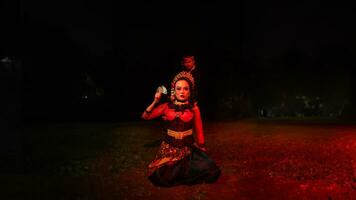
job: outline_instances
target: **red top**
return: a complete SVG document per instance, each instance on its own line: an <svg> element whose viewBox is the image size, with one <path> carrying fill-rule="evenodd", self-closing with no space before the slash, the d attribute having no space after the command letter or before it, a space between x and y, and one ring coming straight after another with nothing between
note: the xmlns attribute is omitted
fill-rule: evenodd
<svg viewBox="0 0 356 200"><path fill-rule="evenodd" d="M184 129L194 128L197 138L199 144L205 144L204 137L202 123L200 111L197 105L192 106L191 108L187 107L180 107L170 103L164 103L154 108L151 113L145 112L141 115L143 119L148 120L156 118L161 116L169 122L171 128L172 126L177 131L184 131Z"/></svg>

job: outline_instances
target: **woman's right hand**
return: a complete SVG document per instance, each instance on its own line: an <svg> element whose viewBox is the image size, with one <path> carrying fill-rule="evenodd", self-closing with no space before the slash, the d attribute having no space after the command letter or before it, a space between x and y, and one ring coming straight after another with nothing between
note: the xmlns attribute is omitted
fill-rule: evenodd
<svg viewBox="0 0 356 200"><path fill-rule="evenodd" d="M159 102L160 98L161 100L162 95L162 91L158 90L157 90L154 97L154 101L155 103Z"/></svg>

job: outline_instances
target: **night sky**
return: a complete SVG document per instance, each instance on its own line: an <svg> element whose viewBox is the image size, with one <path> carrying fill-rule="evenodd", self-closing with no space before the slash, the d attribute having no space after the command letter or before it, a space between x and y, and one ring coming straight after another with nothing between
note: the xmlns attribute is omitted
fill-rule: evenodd
<svg viewBox="0 0 356 200"><path fill-rule="evenodd" d="M283 1L267 2L247 1L234 5L219 3L201 3L151 4L133 0L130 5L101 1L89 3L84 1L54 2L35 0L37 1L11 3L5 4L18 12L6 13L13 18L6 24L23 34L4 31L15 39L7 41L2 49L2 56L10 56L21 61L21 100L22 114L25 120L42 119L69 120L67 119L132 120L139 119L141 113L152 100L156 86L169 83L174 73L180 69L179 62L183 55L192 54L196 56L197 66L201 72L201 85L199 103L203 112L207 118L219 118L220 114L228 110L240 113L234 117L245 117L254 116L260 107L278 105L282 100L293 108L292 102L297 96L320 97L331 107L346 105L348 112L352 114L356 106L355 60L356 34L353 24L355 16L350 5L335 2L331 4L315 1L288 3ZM240 106L238 110L231 108L234 101ZM12 21L18 22L20 26L13 25Z"/></svg>

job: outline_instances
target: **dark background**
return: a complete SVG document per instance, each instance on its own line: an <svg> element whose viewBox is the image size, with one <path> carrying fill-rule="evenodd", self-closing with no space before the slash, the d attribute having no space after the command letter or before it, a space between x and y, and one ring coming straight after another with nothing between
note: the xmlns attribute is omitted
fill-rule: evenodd
<svg viewBox="0 0 356 200"><path fill-rule="evenodd" d="M180 69L179 63L182 56L188 54L195 55L201 75L201 80L198 101L205 119L236 119L261 116L266 117L284 116L301 117L311 116L326 117L354 117L356 108L355 55L356 38L353 20L355 16L350 5L334 2L330 4L314 1L291 3L280 1L260 3L256 1L243 1L235 5L219 3L196 3L156 4L134 1L129 4L123 4L106 1L87 2L87 1L55 2L36 0L34 1L14 1L1 3L1 14L4 37L1 47L1 58L9 57L13 60L5 67L6 63L2 62L3 90L2 98L7 114L1 114L8 120L11 115L14 122L41 121L127 121L140 120L140 114L152 101L156 87L162 84L167 85L172 77L172 73Z"/></svg>

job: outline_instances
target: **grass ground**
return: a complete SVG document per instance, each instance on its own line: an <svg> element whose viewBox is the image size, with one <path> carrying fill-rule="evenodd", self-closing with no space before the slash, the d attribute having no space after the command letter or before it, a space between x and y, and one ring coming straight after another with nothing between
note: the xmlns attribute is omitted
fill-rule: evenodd
<svg viewBox="0 0 356 200"><path fill-rule="evenodd" d="M22 132L22 151L18 167L3 167L0 176L2 184L0 199L71 199L75 200L110 199L168 199L172 200L185 199L191 200L214 199L276 199L351 200L356 199L356 126L339 123L308 121L239 120L226 122L205 122L204 127L209 155L222 168L222 174L217 183L191 186L179 186L171 188L153 187L146 177L148 164L154 157L159 145L163 133L159 128L161 122L103 123L81 123L27 124ZM6 166L4 159L0 164Z"/></svg>

